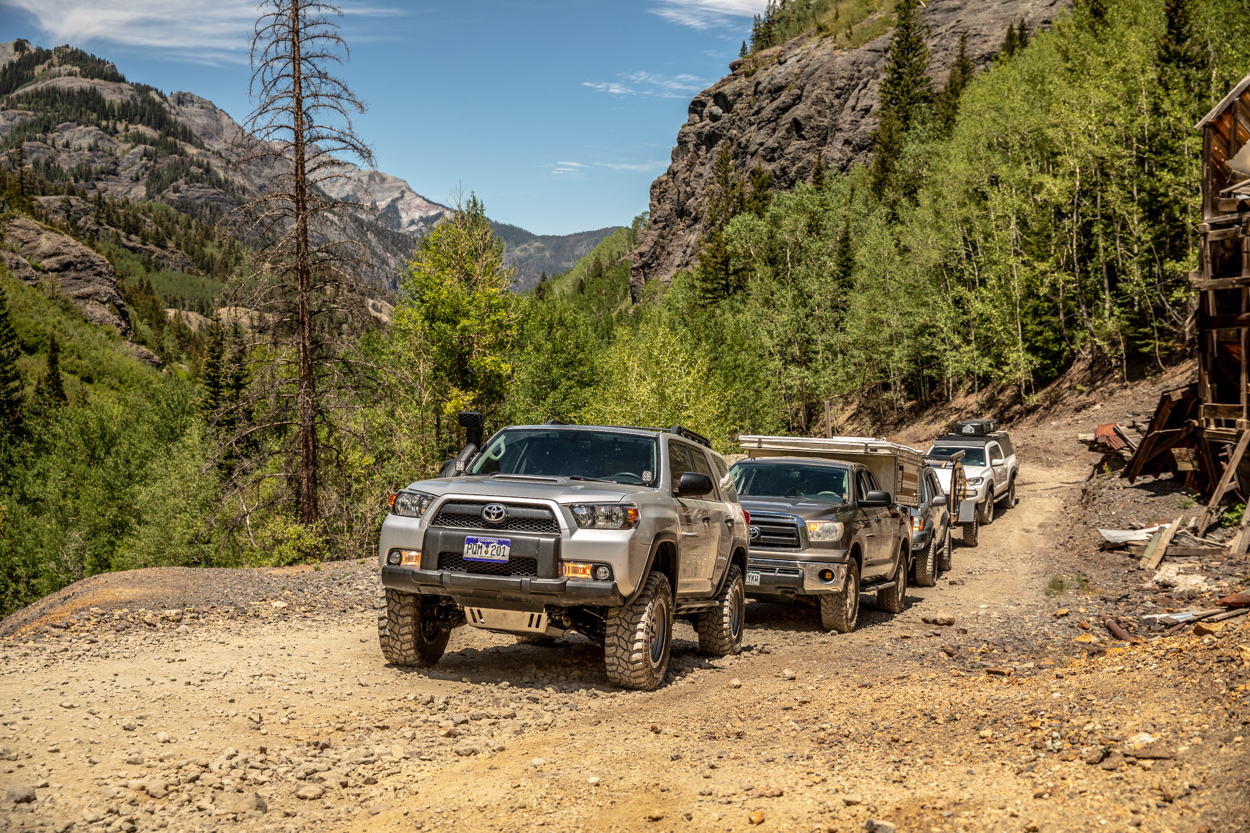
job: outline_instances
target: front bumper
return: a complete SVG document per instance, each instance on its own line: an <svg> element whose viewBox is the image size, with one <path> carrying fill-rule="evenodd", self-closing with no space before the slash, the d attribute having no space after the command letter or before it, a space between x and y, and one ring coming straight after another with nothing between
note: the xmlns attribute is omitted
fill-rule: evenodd
<svg viewBox="0 0 1250 833"><path fill-rule="evenodd" d="M927 528L922 530L912 532L912 552L918 552L922 551L929 546L932 534L932 530Z"/></svg>
<svg viewBox="0 0 1250 833"><path fill-rule="evenodd" d="M599 581L563 578L550 579L529 577L495 576L387 565L381 568L381 582L384 587L406 593L449 597L462 606L497 608L502 601L517 609L541 610L547 605L563 607L584 606L621 606L625 599L615 581Z"/></svg>
<svg viewBox="0 0 1250 833"><path fill-rule="evenodd" d="M748 579L754 573L759 573L759 585L749 584L746 588L747 596L788 594L805 595L817 595L841 592L846 585L847 567L845 562L839 563L823 561L819 562L790 559L748 557ZM829 582L820 578L821 571L828 571L833 574Z"/></svg>

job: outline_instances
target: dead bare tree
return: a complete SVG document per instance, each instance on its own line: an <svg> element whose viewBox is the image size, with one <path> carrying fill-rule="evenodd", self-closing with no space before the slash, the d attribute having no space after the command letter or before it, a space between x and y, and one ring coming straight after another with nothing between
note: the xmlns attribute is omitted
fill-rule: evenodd
<svg viewBox="0 0 1250 833"><path fill-rule="evenodd" d="M373 152L355 133L351 119L366 107L330 70L350 55L335 20L343 14L332 4L310 0L265 0L250 48L253 72L249 92L256 105L247 120L240 163L268 172L270 182L260 195L239 206L228 219L234 230L255 247L255 254L232 284L231 305L244 308L237 316L253 331L246 354L250 381L248 394L230 405L229 464L244 517L289 498L293 483L300 524L313 525L321 519L319 458L330 429L326 396L342 389L348 364L339 346L355 320L366 316L359 278L368 265L365 247L344 236L344 213L372 210L362 201L334 200L323 189L334 180L352 180L353 160L371 168ZM289 488L259 488L259 483L277 481Z"/></svg>

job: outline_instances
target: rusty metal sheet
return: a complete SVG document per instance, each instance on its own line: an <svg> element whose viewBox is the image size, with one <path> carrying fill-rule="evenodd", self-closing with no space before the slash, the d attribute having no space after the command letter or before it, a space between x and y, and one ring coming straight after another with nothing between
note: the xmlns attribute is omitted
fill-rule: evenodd
<svg viewBox="0 0 1250 833"><path fill-rule="evenodd" d="M1117 431L1115 422L1098 426L1095 430L1095 438L1097 443L1118 450L1125 448L1128 444L1126 442Z"/></svg>

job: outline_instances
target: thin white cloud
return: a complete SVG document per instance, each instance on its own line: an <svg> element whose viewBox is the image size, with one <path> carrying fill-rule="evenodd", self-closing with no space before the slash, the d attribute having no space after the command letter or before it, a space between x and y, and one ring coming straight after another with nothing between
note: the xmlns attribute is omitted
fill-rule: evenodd
<svg viewBox="0 0 1250 833"><path fill-rule="evenodd" d="M695 76L683 74L670 77L643 71L639 71L627 75L622 73L619 77L625 81L615 82L582 82L582 86L614 95L636 95L669 98L687 98L705 88L708 82Z"/></svg>
<svg viewBox="0 0 1250 833"><path fill-rule="evenodd" d="M648 11L671 22L697 29L702 29L730 25L738 25L742 22L735 18L748 18L764 12L767 0L659 0L658 5Z"/></svg>
<svg viewBox="0 0 1250 833"><path fill-rule="evenodd" d="M166 52L177 52L185 59L199 62L246 61L255 22L259 13L257 0L215 0L211 4L198 0L0 0L0 7L26 13L53 44L67 43L77 46L104 44ZM344 16L387 17L403 14L400 10L378 6L344 6Z"/></svg>
<svg viewBox="0 0 1250 833"><path fill-rule="evenodd" d="M665 169L670 165L665 161L651 161L653 162L635 163L596 163L598 166L613 170L632 172L646 172Z"/></svg>

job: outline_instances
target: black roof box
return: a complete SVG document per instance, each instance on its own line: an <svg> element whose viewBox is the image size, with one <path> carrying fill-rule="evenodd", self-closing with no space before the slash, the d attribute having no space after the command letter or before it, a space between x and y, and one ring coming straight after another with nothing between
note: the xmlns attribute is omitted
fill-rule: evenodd
<svg viewBox="0 0 1250 833"><path fill-rule="evenodd" d="M953 433L957 435L966 436L986 436L995 432L998 430L998 421L994 419L971 419L956 422Z"/></svg>

